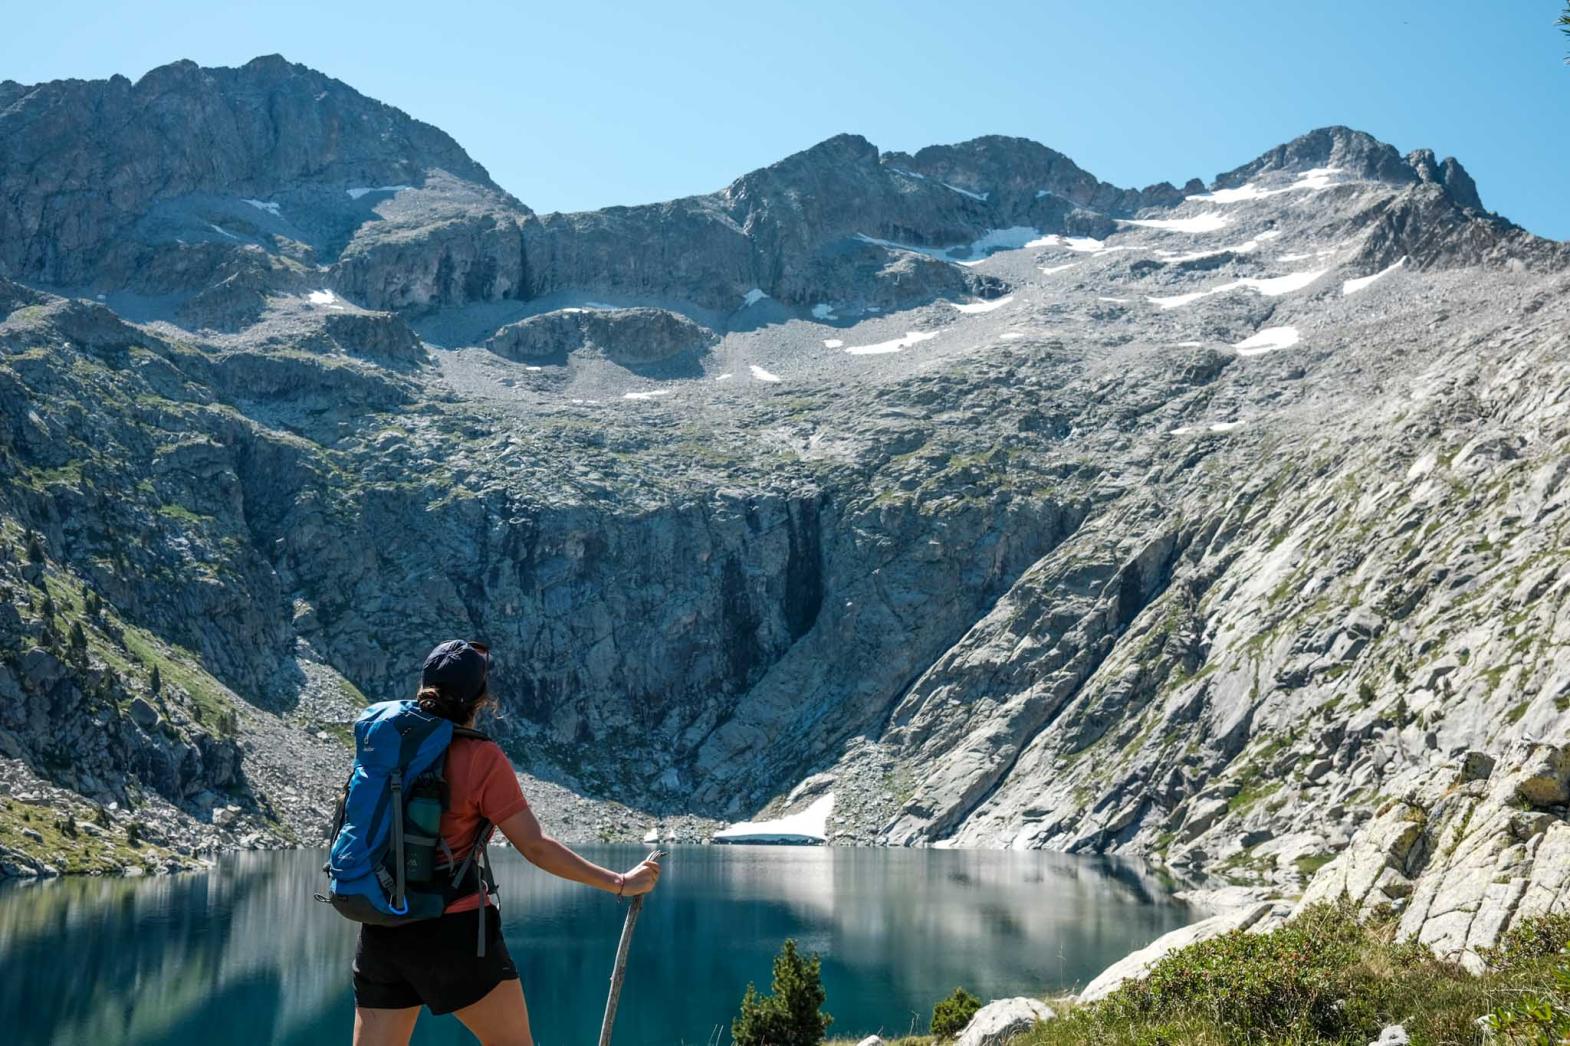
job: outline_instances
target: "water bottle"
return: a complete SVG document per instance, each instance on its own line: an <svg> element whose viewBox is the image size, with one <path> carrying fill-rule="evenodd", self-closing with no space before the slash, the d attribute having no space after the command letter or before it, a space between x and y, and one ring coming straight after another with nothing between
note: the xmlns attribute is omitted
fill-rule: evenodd
<svg viewBox="0 0 1570 1046"><path fill-rule="evenodd" d="M435 872L435 858L440 839L439 833L443 804L438 794L416 792L407 803L405 809L405 878L412 883L427 883L433 879Z"/></svg>

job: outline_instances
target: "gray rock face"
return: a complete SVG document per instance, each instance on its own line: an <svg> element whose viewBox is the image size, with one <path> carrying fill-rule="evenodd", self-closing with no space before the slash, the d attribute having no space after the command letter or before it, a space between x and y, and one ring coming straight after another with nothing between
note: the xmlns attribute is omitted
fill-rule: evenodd
<svg viewBox="0 0 1570 1046"><path fill-rule="evenodd" d="M633 365L655 363L704 351L719 340L715 333L685 317L665 309L633 308L612 310L565 309L534 316L503 327L485 344L490 350L513 360L561 359L581 349L597 349L616 362Z"/></svg>
<svg viewBox="0 0 1570 1046"><path fill-rule="evenodd" d="M1303 896L1302 905L1347 896L1370 910L1384 905L1401 911L1400 931L1426 945L1437 954L1479 972L1485 967L1480 952L1497 944L1501 935L1518 920L1570 909L1570 879L1564 859L1570 853L1565 748L1526 743L1508 750L1493 776L1479 779L1464 759L1460 770L1438 771L1365 825L1348 848L1316 875Z"/></svg>
<svg viewBox="0 0 1570 1046"><path fill-rule="evenodd" d="M1412 163L1391 146L1363 132L1340 126L1333 126L1312 131L1265 153L1248 164L1217 176L1214 184L1219 188L1234 188L1262 175L1278 172L1294 173L1330 167L1338 168L1356 177L1400 186L1420 181L1421 176Z"/></svg>
<svg viewBox="0 0 1570 1046"><path fill-rule="evenodd" d="M238 69L203 69L186 60L155 69L135 83L118 76L106 81L60 81L29 87L13 84L0 117L0 165L6 187L0 206L0 268L11 274L63 286L91 283L98 263L124 243L152 204L203 193L265 200L281 186L321 185L338 189L420 181L427 171L409 160L412 155L474 183L490 186L488 176L449 137L312 70L269 55ZM255 218L268 212L239 204Z"/></svg>
<svg viewBox="0 0 1570 1046"><path fill-rule="evenodd" d="M0 479L0 742L6 774L102 802L144 795L181 846L232 846L269 826L313 831L346 755L342 731L364 699L406 695L420 653L455 630L492 641L507 718L496 727L579 820L586 803L620 801L596 825L735 819L834 793L831 840L1120 852L1225 881L1402 905L1412 934L1464 959L1521 913L1561 903L1554 858L1567 787L1566 562L1565 249L1486 213L1462 170L1337 127L1309 134L1206 186L1118 190L1046 147L1004 137L889 155L843 135L701 196L659 205L540 217L505 195L446 138L309 71L266 60L232 72L173 67L143 81L5 88L0 155ZM220 156L205 174L165 113L212 132ZM31 117L64 99L87 102L63 130ZM301 138L276 157L256 150L281 127ZM73 156L108 182L79 181L51 155ZM1455 795L1429 796L1419 785L1442 772Z"/></svg>

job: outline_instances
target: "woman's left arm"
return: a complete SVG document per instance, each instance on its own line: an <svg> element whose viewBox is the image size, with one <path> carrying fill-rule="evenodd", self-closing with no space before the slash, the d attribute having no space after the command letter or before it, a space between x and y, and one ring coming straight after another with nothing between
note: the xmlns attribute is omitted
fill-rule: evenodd
<svg viewBox="0 0 1570 1046"><path fill-rule="evenodd" d="M587 860L560 842L545 834L531 810L526 808L501 821L497 827L519 852L533 864L556 876L624 896L633 896L653 890L659 875L658 863L646 861L624 875L619 875Z"/></svg>

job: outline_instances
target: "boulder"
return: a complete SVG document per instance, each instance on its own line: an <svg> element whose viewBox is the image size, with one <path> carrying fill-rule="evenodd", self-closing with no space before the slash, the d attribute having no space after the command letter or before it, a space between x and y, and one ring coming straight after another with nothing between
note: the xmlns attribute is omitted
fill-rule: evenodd
<svg viewBox="0 0 1570 1046"><path fill-rule="evenodd" d="M1469 751L1462 756L1458 783L1487 780L1492 774L1495 764L1495 760L1485 753L1478 751Z"/></svg>
<svg viewBox="0 0 1570 1046"><path fill-rule="evenodd" d="M678 313L658 308L595 309L567 308L532 316L500 328L486 343L486 347L499 355L519 361L560 360L579 350L596 349L615 362L630 366L656 363L678 356L706 351L718 339L714 332Z"/></svg>
<svg viewBox="0 0 1570 1046"><path fill-rule="evenodd" d="M1016 997L992 1001L977 1011L956 1040L956 1046L1003 1046L1029 1031L1038 1024L1055 1018L1055 1012L1039 1000L1026 997Z"/></svg>
<svg viewBox="0 0 1570 1046"><path fill-rule="evenodd" d="M129 708L129 716L136 724L144 729L151 730L159 723L161 716L157 709L143 697L136 697L131 702Z"/></svg>
<svg viewBox="0 0 1570 1046"><path fill-rule="evenodd" d="M332 313L323 320L325 332L344 351L354 355L401 363L421 363L428 357L424 346L402 318L392 313L363 312L349 313Z"/></svg>
<svg viewBox="0 0 1570 1046"><path fill-rule="evenodd" d="M1514 798L1538 808L1562 805L1570 801L1570 746L1531 745L1512 753L1510 761L1515 770L1502 779L1505 801Z"/></svg>
<svg viewBox="0 0 1570 1046"><path fill-rule="evenodd" d="M1403 1025L1397 1024L1384 1027L1378 1038L1368 1044L1370 1046L1409 1046L1411 1039Z"/></svg>

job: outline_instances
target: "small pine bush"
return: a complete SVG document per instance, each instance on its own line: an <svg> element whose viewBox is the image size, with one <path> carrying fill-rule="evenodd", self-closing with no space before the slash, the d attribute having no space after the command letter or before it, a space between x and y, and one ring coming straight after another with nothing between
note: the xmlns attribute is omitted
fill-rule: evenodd
<svg viewBox="0 0 1570 1046"><path fill-rule="evenodd" d="M821 981L821 958L815 954L810 957L799 956L794 939L787 939L773 963L772 995L761 996L753 984L748 984L738 1017L732 1023L731 1030L734 1046L820 1046L833 1017L820 1011L826 997Z"/></svg>
<svg viewBox="0 0 1570 1046"><path fill-rule="evenodd" d="M981 1000L962 987L956 987L951 995L939 1001L934 1007L931 1022L931 1031L934 1036L941 1038L956 1038L969 1023L971 1019L981 1007Z"/></svg>

